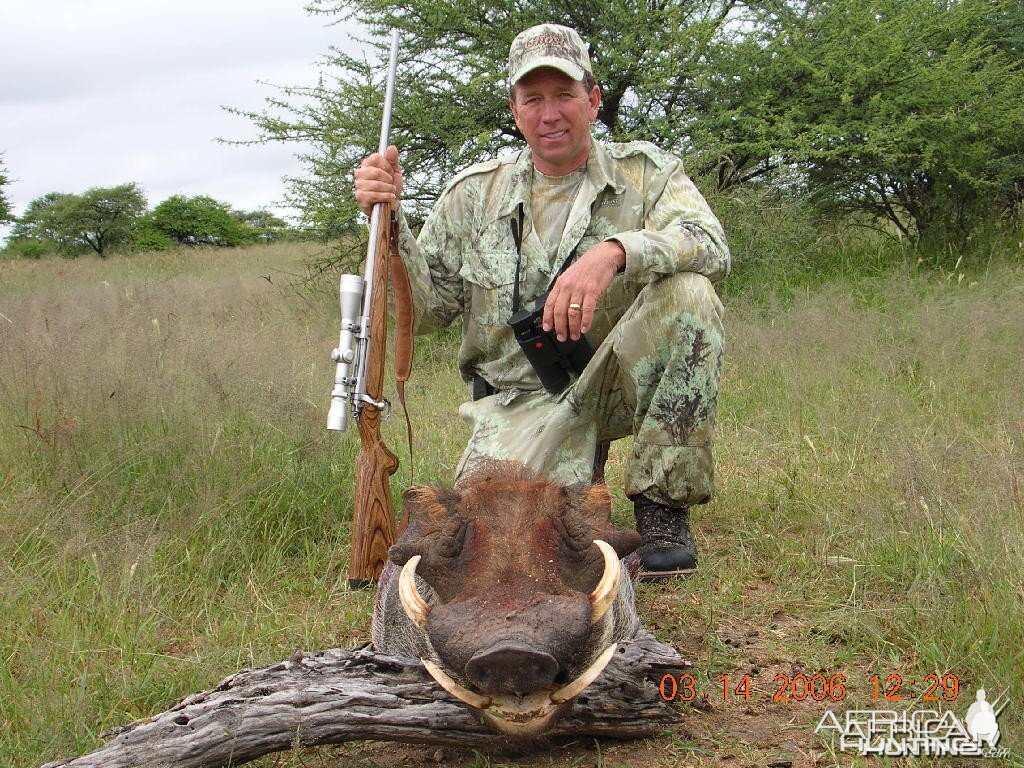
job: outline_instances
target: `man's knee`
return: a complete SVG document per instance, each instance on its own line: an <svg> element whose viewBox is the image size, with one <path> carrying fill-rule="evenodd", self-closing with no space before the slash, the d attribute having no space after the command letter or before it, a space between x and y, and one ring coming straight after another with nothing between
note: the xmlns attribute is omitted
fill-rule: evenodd
<svg viewBox="0 0 1024 768"><path fill-rule="evenodd" d="M667 313L677 314L682 313L693 315L720 326L724 313L724 309L711 281L703 275L695 272L679 272L662 278L646 286L641 295L646 302L652 302Z"/></svg>

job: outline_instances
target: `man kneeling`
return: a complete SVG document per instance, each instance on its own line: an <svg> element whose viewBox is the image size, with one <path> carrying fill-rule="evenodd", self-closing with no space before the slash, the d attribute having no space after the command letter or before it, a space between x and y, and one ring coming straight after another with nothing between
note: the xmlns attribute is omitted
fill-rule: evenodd
<svg viewBox="0 0 1024 768"><path fill-rule="evenodd" d="M634 444L626 468L626 493L633 501L644 578L664 578L694 570L698 558L689 527L689 508L710 500L713 483L711 445L724 347L721 304L711 283L728 275L731 261L722 227L676 157L646 142L603 143L590 136L601 101L585 43L573 29L547 23L525 30L511 44L508 66L511 113L527 146L515 154L469 167L450 181L416 239L399 211L399 246L412 282L417 332L429 332L464 316L458 363L474 398L459 410L474 431L456 471L460 478L487 459L515 460L566 484L590 480L599 444L632 435ZM398 152L392 145L384 155L370 154L356 172L356 198L365 213L377 202L399 203L402 181Z"/></svg>

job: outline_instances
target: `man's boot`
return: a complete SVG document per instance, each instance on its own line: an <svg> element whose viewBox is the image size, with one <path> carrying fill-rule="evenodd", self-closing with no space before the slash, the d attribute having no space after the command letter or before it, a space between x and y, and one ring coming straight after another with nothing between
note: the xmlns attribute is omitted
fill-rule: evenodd
<svg viewBox="0 0 1024 768"><path fill-rule="evenodd" d="M689 530L689 509L685 507L670 507L653 501L642 495L633 496L636 528L643 540L639 549L641 565L639 580L644 582L665 581L672 577L692 573L696 570L697 558L695 543Z"/></svg>

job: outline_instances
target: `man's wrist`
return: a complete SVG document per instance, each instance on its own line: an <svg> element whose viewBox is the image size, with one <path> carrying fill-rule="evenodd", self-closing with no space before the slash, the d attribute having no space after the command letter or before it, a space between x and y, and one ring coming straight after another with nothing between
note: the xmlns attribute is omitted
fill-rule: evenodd
<svg viewBox="0 0 1024 768"><path fill-rule="evenodd" d="M623 274L626 264L626 254L624 246L616 239L608 239L603 242L613 247L612 253L614 254L614 264L616 268L616 274Z"/></svg>

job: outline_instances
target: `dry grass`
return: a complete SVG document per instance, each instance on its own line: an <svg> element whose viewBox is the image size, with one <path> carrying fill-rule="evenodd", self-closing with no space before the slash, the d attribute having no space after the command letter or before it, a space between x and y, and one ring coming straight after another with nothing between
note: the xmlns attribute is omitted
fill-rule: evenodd
<svg viewBox="0 0 1024 768"><path fill-rule="evenodd" d="M971 652L990 636L1017 642L986 650L1005 655L1022 646L1019 584L1024 570L1024 527L1018 487L1024 470L1022 396L1024 335L1024 320L1019 311L1024 294L1019 271L1008 268L959 284L927 276L899 275L855 286L843 282L797 298L787 311L736 308L732 324L734 339L727 377L721 437L723 509L741 513L728 521L742 527L745 507L764 505L771 521L761 531L790 525L803 541L803 547L784 546L786 562L772 562L762 575L792 570L805 581L807 573L793 562L802 554L819 564L822 578L838 578L827 565L829 556L847 557L860 565L848 567L851 592L847 608L896 610L897 621L877 621L878 642L913 643L918 628L901 623L910 616L950 626L921 643L935 642L944 667L982 676L984 660ZM903 606L890 606L894 588L905 591ZM1012 682L1005 676L989 685Z"/></svg>
<svg viewBox="0 0 1024 768"><path fill-rule="evenodd" d="M298 647L351 646L368 638L371 595L349 592L344 584L355 442L324 431L337 321L333 278L298 284L309 250L292 244L235 251L188 251L100 260L0 262L0 745L0 764L25 765L94 747L100 730L156 710L242 666L273 662ZM817 288L728 301L729 346L718 433L718 497L696 516L702 571L685 585L642 589L641 610L647 624L695 659L709 697L717 690L717 674L747 671L756 657L758 686L770 692L773 673L796 665L845 673L852 680L850 701L869 702L868 674L956 672L967 688L1009 689L1013 704L1001 720L1005 744L1022 749L1024 695L1024 512L1020 503L1024 473L1024 276L1013 262L975 270L963 278L896 267L874 277L836 276ZM718 764L731 757L755 764L800 753L793 765L832 759L810 732L821 706L693 713L682 730L638 751L613 749L596 755L608 765ZM453 370L454 336L420 340L410 397L417 435L415 481L445 483L467 436L454 414L464 392ZM427 761L434 750L370 751L363 765ZM609 471L620 522L629 522L628 506L617 487L625 451L616 446ZM529 765L592 764L594 747L584 745L551 761L523 759ZM323 750L265 764L332 765L339 753ZM390 443L403 453L404 428L398 416L386 425ZM492 765L491 758L458 752L447 756L451 764ZM408 481L403 465L395 489Z"/></svg>

